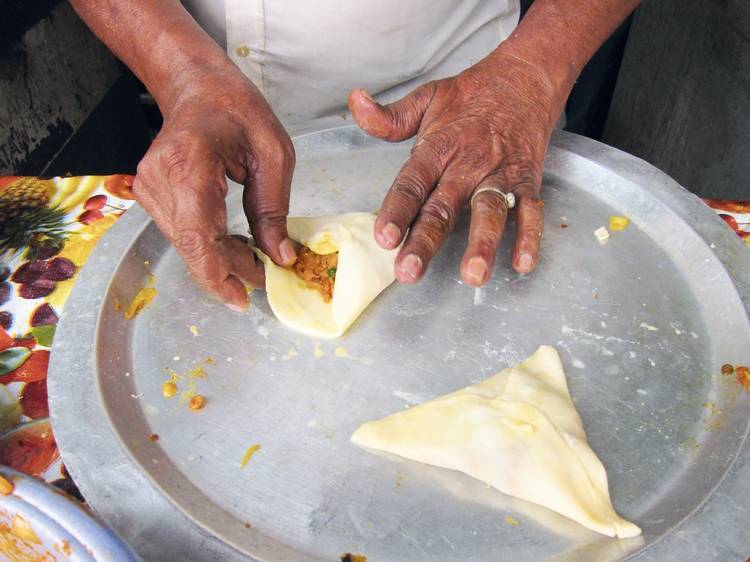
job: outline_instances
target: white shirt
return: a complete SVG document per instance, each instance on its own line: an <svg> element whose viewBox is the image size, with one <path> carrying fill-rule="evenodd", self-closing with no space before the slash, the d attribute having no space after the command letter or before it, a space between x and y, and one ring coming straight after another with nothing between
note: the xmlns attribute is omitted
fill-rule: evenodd
<svg viewBox="0 0 750 562"><path fill-rule="evenodd" d="M345 112L348 92L357 87L365 88L380 101L390 101L400 98L421 83L456 74L482 58L507 37L517 24L519 15L519 0L183 0L184 4L206 31L224 47L230 57L261 90L280 119L288 127L319 118Z"/></svg>

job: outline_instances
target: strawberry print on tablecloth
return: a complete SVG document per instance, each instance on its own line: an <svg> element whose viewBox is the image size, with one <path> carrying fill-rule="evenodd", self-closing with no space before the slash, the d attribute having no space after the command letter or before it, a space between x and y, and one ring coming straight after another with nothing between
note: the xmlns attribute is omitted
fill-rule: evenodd
<svg viewBox="0 0 750 562"><path fill-rule="evenodd" d="M734 201L710 199L703 199L732 229L750 248L750 202Z"/></svg>

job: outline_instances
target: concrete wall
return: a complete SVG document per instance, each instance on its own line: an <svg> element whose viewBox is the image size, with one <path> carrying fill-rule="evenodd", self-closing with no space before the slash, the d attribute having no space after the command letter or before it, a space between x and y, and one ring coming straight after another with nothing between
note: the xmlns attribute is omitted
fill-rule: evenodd
<svg viewBox="0 0 750 562"><path fill-rule="evenodd" d="M52 1L9 0L3 10L0 49L0 175L28 175L128 171L134 169L133 156L120 146L123 138L133 137L130 125L122 120L122 115L127 115L131 123L138 125L138 98L133 82L105 46L98 41L73 11L67 2ZM140 119L143 130L139 139L130 143L137 145L136 153L142 153L148 140L142 115ZM106 170L91 170L90 162L101 163ZM85 139L82 130L97 134L97 139ZM122 94L123 88L128 90L130 99L125 99ZM112 93L116 86L120 90L114 98ZM99 149L106 157L96 157ZM120 155L127 156L121 164Z"/></svg>
<svg viewBox="0 0 750 562"><path fill-rule="evenodd" d="M720 198L750 199L750 2L743 0L645 0L635 15L606 124L602 141L641 157L668 173L684 186L698 195Z"/></svg>

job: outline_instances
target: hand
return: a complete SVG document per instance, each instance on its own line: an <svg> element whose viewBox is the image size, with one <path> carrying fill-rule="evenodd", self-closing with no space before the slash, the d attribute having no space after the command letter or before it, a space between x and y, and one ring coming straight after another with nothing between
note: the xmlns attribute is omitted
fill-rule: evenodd
<svg viewBox="0 0 750 562"><path fill-rule="evenodd" d="M512 55L496 53L454 77L425 84L395 103L383 106L374 101L364 90L354 90L349 96L349 106L358 125L371 135L390 141L400 141L416 135L416 140L408 160L401 169L385 199L375 225L375 237L381 247L396 248L410 229L396 260L396 276L402 283L416 283L424 274L430 261L455 225L458 214L476 188L490 186L515 194L517 213L516 238L513 253L513 267L520 273L532 272L537 261L543 224L543 205L540 198L543 159L551 133L564 101L554 95L552 86L539 69ZM507 206L497 194L483 190L474 200L468 242L461 264L461 277L469 286L480 287L490 278L498 245L501 240L507 217Z"/></svg>
<svg viewBox="0 0 750 562"><path fill-rule="evenodd" d="M264 286L263 267L246 245L227 234L226 185L225 175L244 186L243 206L256 242L262 251L279 264L292 264L296 258L295 249L287 236L286 223L291 179L295 162L294 150L290 139L258 90L236 70L213 71L193 76L179 88L180 92L165 114L163 128L139 165L133 188L136 199L151 215L160 229L184 259L193 278L202 289L224 301L233 310L242 310L249 304L244 284Z"/></svg>

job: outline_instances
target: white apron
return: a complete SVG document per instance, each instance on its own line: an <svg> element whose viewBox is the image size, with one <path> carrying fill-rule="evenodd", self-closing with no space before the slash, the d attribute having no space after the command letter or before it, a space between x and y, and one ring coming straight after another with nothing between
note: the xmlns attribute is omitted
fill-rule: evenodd
<svg viewBox="0 0 750 562"><path fill-rule="evenodd" d="M519 0L183 0L186 6L198 21L227 51L230 57L261 90L280 119L287 126L298 126L315 119L345 112L348 92L357 87L365 88L380 101L391 101L399 98L418 85L430 80L454 75L485 56L510 34L517 24L519 15Z"/></svg>

